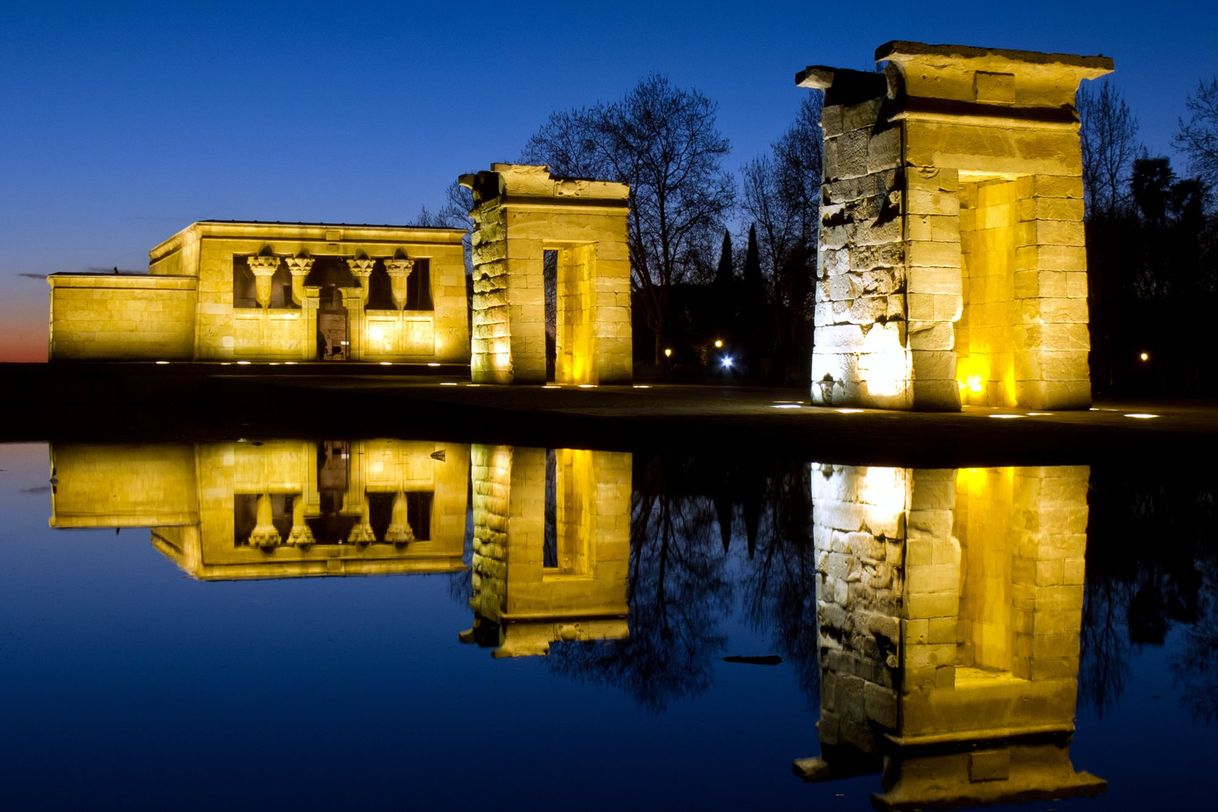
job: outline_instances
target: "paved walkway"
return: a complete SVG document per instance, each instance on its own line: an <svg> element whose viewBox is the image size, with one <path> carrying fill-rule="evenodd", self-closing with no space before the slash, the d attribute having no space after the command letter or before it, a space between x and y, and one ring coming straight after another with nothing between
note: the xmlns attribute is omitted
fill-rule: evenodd
<svg viewBox="0 0 1218 812"><path fill-rule="evenodd" d="M792 456L827 461L921 465L1110 463L1208 465L1218 454L1218 402L1099 402L1089 411L1037 411L1014 409L966 408L962 413L917 413L812 407L806 391L723 386L651 385L589 387L477 386L456 368L335 371L333 367L310 368L201 364L97 366L2 365L0 375L10 392L22 392L23 417L0 427L0 439L94 439L229 438L237 436L411 437L529 445L634 449L690 449L734 455Z"/></svg>

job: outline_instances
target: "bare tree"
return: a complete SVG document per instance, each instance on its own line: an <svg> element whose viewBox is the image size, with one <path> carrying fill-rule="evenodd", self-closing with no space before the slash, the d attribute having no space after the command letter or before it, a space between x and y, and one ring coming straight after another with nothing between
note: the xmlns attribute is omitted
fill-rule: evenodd
<svg viewBox="0 0 1218 812"><path fill-rule="evenodd" d="M799 329L810 317L816 252L823 150L819 122L822 97L818 94L805 95L792 126L772 145L770 153L751 160L742 171L743 207L757 228L763 264L767 270L776 331L775 355L788 366L797 357L796 369L786 369L787 379L798 379L809 350L803 339L808 331Z"/></svg>
<svg viewBox="0 0 1218 812"><path fill-rule="evenodd" d="M1097 92L1086 87L1079 89L1077 100L1080 123L1085 201L1088 215L1112 216L1124 209L1129 203L1128 189L1132 164L1140 148L1137 139L1138 124L1124 98L1111 82L1103 82Z"/></svg>
<svg viewBox="0 0 1218 812"><path fill-rule="evenodd" d="M730 144L717 130L714 103L696 90L673 87L663 75L649 75L618 102L553 114L524 147L522 161L548 164L557 175L612 179L631 185L629 236L633 286L639 297L646 323L655 335L655 361L659 363L667 332L671 287L712 266L710 260L724 217L733 204L735 187L732 178L721 168Z"/></svg>
<svg viewBox="0 0 1218 812"><path fill-rule="evenodd" d="M444 204L434 212L423 206L415 217L414 224L423 227L463 228L466 232L462 240L465 270L467 276L472 274L472 252L470 228L471 224L469 214L473 207L472 192L455 181L447 188Z"/></svg>
<svg viewBox="0 0 1218 812"><path fill-rule="evenodd" d="M1218 195L1218 77L1214 77L1209 82L1199 81L1197 89L1185 102L1189 115L1188 120L1180 119L1178 131L1172 143L1188 157L1190 171L1206 185L1211 195Z"/></svg>

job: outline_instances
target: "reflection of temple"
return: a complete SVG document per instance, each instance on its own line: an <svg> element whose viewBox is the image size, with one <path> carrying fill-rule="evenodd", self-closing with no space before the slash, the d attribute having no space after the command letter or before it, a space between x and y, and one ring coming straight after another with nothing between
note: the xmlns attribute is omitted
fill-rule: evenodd
<svg viewBox="0 0 1218 812"><path fill-rule="evenodd" d="M817 603L821 665L821 757L796 762L797 772L814 781L883 767L883 792L874 797L881 806L895 808L1038 799L1100 792L1106 782L1073 769L1067 750L1074 726L1086 535L1088 469L1084 467L929 470L818 465L813 467L813 501L818 572Z"/></svg>
<svg viewBox="0 0 1218 812"><path fill-rule="evenodd" d="M51 451L57 486L52 498L52 527L151 527L153 545L192 576L203 580L290 577L316 575L462 571L468 473L468 446L387 440L342 442L276 441L261 444L247 443L119 446L57 445Z"/></svg>
<svg viewBox="0 0 1218 812"><path fill-rule="evenodd" d="M474 626L461 639L496 646L495 656L544 655L554 641L615 639L627 637L627 584L630 536L631 454L567 449L556 450L474 445L471 452L474 527L473 592Z"/></svg>

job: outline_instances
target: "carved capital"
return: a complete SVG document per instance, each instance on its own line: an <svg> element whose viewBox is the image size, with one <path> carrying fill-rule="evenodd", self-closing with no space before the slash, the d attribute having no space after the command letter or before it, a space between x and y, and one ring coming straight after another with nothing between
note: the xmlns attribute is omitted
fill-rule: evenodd
<svg viewBox="0 0 1218 812"><path fill-rule="evenodd" d="M280 260L279 256L269 255L257 255L251 256L247 259L249 267L256 277L272 277L278 268Z"/></svg>
<svg viewBox="0 0 1218 812"><path fill-rule="evenodd" d="M388 274L391 278L398 277L409 277L417 260L405 258L399 258L397 259L388 259L384 260L385 267Z"/></svg>
<svg viewBox="0 0 1218 812"><path fill-rule="evenodd" d="M271 502L269 494L263 493L258 498L256 506L256 525L249 538L248 542L251 546L265 549L277 546L281 543L281 537L273 522L273 515Z"/></svg>
<svg viewBox="0 0 1218 812"><path fill-rule="evenodd" d="M347 258L346 262L352 274L359 282L362 286L366 286L367 281L371 274L375 264L375 260L368 258Z"/></svg>
<svg viewBox="0 0 1218 812"><path fill-rule="evenodd" d="M415 536L408 520L408 510L407 501L404 493L399 491L393 502L390 522L385 534L385 541L394 544L405 544L415 541Z"/></svg>
<svg viewBox="0 0 1218 812"><path fill-rule="evenodd" d="M390 278L392 297L396 308L400 310L405 307L407 299L407 282L415 264L415 259L398 258L394 259L385 259L386 270Z"/></svg>
<svg viewBox="0 0 1218 812"><path fill-rule="evenodd" d="M311 257L287 257L286 262L289 270L293 277L300 277L307 276L316 261Z"/></svg>

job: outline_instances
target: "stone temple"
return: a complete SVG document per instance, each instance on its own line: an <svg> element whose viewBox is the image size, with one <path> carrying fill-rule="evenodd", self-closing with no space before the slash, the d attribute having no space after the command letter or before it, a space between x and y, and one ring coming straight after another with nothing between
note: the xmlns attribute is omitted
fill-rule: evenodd
<svg viewBox="0 0 1218 812"><path fill-rule="evenodd" d="M876 50L883 74L814 66L797 74L798 85L823 90L824 166L811 392L814 404L957 411L964 404L1049 409L1084 408L1090 405L1088 309L1079 123L1074 98L1081 80L1102 77L1114 68L1109 58L893 41Z"/></svg>
<svg viewBox="0 0 1218 812"><path fill-rule="evenodd" d="M194 223L150 250L148 274L51 274L49 360L345 361L466 363L470 352L461 229L358 225L207 221Z"/></svg>

